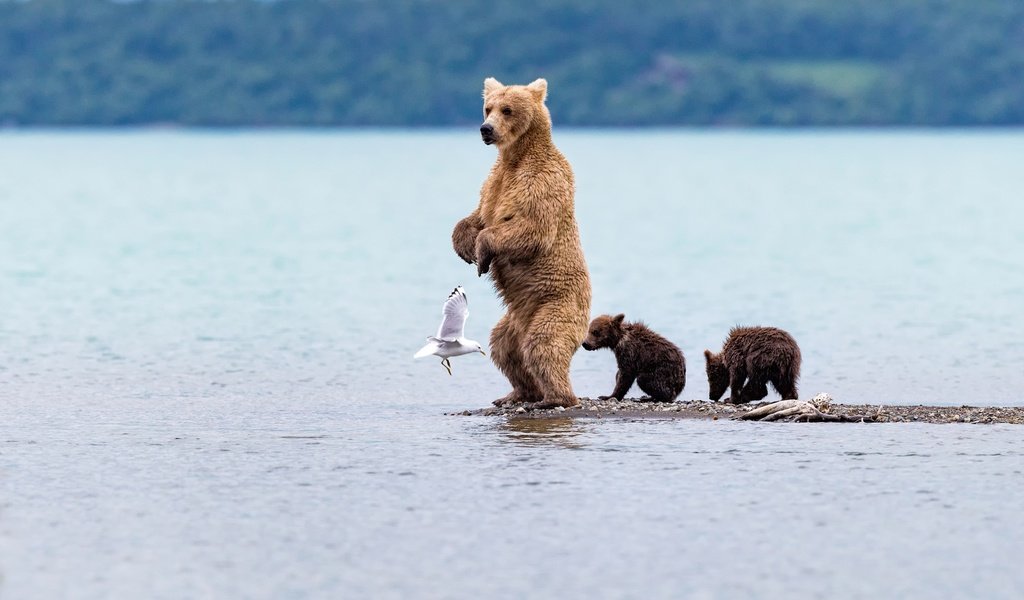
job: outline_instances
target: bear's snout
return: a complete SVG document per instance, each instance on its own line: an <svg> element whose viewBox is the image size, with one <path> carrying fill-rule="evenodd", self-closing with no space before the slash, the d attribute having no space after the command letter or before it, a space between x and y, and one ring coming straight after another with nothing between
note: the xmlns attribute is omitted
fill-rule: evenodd
<svg viewBox="0 0 1024 600"><path fill-rule="evenodd" d="M494 127L489 123L485 122L480 128L481 137L485 144L489 145L494 143Z"/></svg>
<svg viewBox="0 0 1024 600"><path fill-rule="evenodd" d="M594 346L585 341L581 344L584 349L588 351L592 351L596 349Z"/></svg>

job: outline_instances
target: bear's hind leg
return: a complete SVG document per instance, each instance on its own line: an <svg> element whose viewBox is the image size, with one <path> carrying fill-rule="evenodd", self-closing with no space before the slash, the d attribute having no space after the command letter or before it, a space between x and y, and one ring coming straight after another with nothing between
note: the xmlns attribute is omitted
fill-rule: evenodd
<svg viewBox="0 0 1024 600"><path fill-rule="evenodd" d="M798 399L797 387L793 377L778 376L771 379L771 383L783 400L793 400Z"/></svg>
<svg viewBox="0 0 1024 600"><path fill-rule="evenodd" d="M509 314L505 314L499 321L492 331L490 341L490 352L492 361L507 378L514 389L507 395L492 402L496 406L507 406L517 404L536 402L542 399L543 395L531 376L524 367L525 360L520 350L522 333L515 326L513 317Z"/></svg>
<svg viewBox="0 0 1024 600"><path fill-rule="evenodd" d="M672 402L681 393L683 386L679 380L678 375L669 369L659 369L655 371L643 373L637 377L637 383L641 390L650 396L653 401L658 402Z"/></svg>
<svg viewBox="0 0 1024 600"><path fill-rule="evenodd" d="M522 339L523 354L526 360L525 365L543 393L543 399L531 404L530 408L538 409L575 406L580 403L573 391L569 377L569 367L573 356L585 334L586 322L579 326L567 326L564 321L557 321L552 314L558 307L544 307L549 309L539 311L531 321L532 326L524 335Z"/></svg>

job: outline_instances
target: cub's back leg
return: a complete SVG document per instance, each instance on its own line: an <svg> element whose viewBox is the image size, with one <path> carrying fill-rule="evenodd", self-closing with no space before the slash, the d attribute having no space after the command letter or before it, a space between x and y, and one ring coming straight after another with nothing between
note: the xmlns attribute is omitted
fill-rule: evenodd
<svg viewBox="0 0 1024 600"><path fill-rule="evenodd" d="M780 395L783 400L794 399L798 399L798 395L796 383L793 377L784 375L773 377L771 380L772 385Z"/></svg>
<svg viewBox="0 0 1024 600"><path fill-rule="evenodd" d="M659 402L671 402L680 394L684 386L677 368L661 367L652 372L646 372L639 375L637 379L637 383L641 390L650 396L652 400Z"/></svg>

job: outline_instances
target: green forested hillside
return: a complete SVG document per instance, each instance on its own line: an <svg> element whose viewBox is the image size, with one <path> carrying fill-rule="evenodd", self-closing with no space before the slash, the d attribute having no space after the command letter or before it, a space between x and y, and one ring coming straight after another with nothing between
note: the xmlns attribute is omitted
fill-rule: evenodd
<svg viewBox="0 0 1024 600"><path fill-rule="evenodd" d="M482 78L493 75L506 82L525 82L541 76L550 80L550 106L559 125L831 125L864 124L990 125L1024 124L1024 0L639 0L528 0L512 2L453 0L348 0L212 1L0 0L0 123L30 125L181 123L195 125L432 125L476 122Z"/></svg>

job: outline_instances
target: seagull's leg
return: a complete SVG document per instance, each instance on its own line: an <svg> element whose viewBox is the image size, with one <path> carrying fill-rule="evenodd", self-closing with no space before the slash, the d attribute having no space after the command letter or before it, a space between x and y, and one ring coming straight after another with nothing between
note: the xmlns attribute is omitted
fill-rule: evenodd
<svg viewBox="0 0 1024 600"><path fill-rule="evenodd" d="M452 373L451 366L448 358L443 358L441 362L442 366L444 366L448 372L448 373L451 377Z"/></svg>

